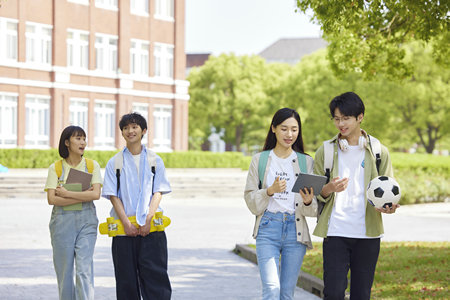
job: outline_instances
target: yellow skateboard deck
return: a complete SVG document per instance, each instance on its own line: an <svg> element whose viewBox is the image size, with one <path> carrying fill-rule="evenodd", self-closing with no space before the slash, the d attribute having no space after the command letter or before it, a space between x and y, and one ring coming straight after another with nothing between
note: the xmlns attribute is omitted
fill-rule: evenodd
<svg viewBox="0 0 450 300"><path fill-rule="evenodd" d="M109 217L105 223L100 223L99 228L100 234L108 234L109 237L121 236L126 235L124 229L123 225L120 219L116 219L113 217ZM151 225L150 232L159 231L164 231L165 227L169 226L171 222L170 218L163 215L163 212L159 211L161 212L156 212L151 221ZM137 224L135 216L127 217L133 225L137 228L141 227Z"/></svg>

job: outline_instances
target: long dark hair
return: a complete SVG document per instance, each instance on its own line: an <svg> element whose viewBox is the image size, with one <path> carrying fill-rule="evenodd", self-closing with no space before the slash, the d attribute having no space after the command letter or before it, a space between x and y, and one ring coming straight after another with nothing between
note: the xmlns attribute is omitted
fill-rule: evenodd
<svg viewBox="0 0 450 300"><path fill-rule="evenodd" d="M65 141L70 139L70 137L75 136L81 136L86 137L86 134L84 130L80 127L71 125L71 126L66 127L61 134L61 136L59 142L59 146L58 151L59 149L59 155L63 158L67 158L69 155L68 147L65 145Z"/></svg>
<svg viewBox="0 0 450 300"><path fill-rule="evenodd" d="M276 138L275 133L272 132L272 126L276 127L287 119L291 118L291 117L295 118L298 123L298 127L299 129L297 138L295 142L293 143L292 148L294 151L299 152L304 154L304 148L302 134L301 120L299 114L293 109L287 108L283 108L278 110L273 117L266 139L263 149L263 151L270 150L275 148L277 142Z"/></svg>

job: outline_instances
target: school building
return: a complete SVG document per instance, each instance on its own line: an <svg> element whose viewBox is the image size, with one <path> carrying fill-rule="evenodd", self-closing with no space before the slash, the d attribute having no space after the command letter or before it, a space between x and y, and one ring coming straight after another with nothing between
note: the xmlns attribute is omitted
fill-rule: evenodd
<svg viewBox="0 0 450 300"><path fill-rule="evenodd" d="M114 149L123 147L124 143L118 124L121 115L133 111L139 112L147 119L149 130L143 142L158 152L188 149L188 83L185 79L186 58L184 49L185 31L185 0L0 0L0 148L57 148L62 129L69 125L78 125L86 130L89 149Z"/></svg>

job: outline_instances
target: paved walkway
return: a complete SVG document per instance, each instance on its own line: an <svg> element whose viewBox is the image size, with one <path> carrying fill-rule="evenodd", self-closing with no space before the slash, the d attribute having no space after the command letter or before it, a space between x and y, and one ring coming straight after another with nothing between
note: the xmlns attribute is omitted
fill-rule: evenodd
<svg viewBox="0 0 450 300"><path fill-rule="evenodd" d="M257 266L230 252L237 243L248 243L253 242L251 235L254 219L247 209L243 199L238 197L228 198L221 195L216 198L203 197L200 189L195 197L165 196L162 203L166 214L172 218L172 224L167 230L169 249L169 272L173 289L173 299L260 299L260 281ZM0 299L57 299L56 282L53 267L48 225L51 209L44 198L4 198L0 196L0 210L2 214L0 221ZM450 215L450 203L445 203L401 207L396 215L385 216L385 241L421 240L426 241L449 241ZM99 235L95 252L95 273L96 299L115 299L115 285L110 250L111 238ZM102 199L96 202L99 221L104 222L111 207L109 201ZM300 289L296 289L296 299L320 299ZM208 178L212 174L207 170L195 170L185 173ZM236 170L223 175L245 179L246 173ZM174 173L182 171L168 169L169 178L178 174ZM315 220L309 219L310 229L314 228Z"/></svg>

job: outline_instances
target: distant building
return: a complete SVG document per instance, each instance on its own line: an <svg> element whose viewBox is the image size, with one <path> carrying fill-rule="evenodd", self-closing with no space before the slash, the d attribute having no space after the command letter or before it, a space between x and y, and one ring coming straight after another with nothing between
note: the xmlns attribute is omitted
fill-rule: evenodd
<svg viewBox="0 0 450 300"><path fill-rule="evenodd" d="M186 60L185 51L185 0L1 0L0 17L0 148L48 148L57 146L62 129L70 124L79 125L87 132L89 149L113 149L120 148L125 144L118 125L119 117L134 110L147 118L149 129L143 143L157 151L188 150L188 83L185 79Z"/></svg>
<svg viewBox="0 0 450 300"><path fill-rule="evenodd" d="M199 67L201 66L209 59L210 53L200 53L196 54L186 54L186 76L187 76L192 68L193 67Z"/></svg>
<svg viewBox="0 0 450 300"><path fill-rule="evenodd" d="M310 54L320 49L327 47L327 42L320 38L284 38L280 39L259 53L259 56L263 57L268 63L272 63L276 62L281 63L286 63L292 65L298 63L303 56Z"/></svg>

